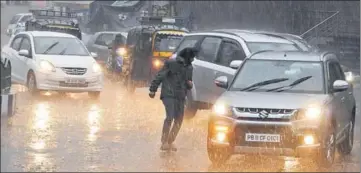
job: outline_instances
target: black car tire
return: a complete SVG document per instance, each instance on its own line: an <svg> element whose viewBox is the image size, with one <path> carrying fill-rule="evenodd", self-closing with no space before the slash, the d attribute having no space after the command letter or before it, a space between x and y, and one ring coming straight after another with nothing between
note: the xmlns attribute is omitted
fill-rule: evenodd
<svg viewBox="0 0 361 173"><path fill-rule="evenodd" d="M212 147L207 149L209 158L212 163L212 164L217 165L217 166L225 163L230 158L232 154L229 148L230 147Z"/></svg>
<svg viewBox="0 0 361 173"><path fill-rule="evenodd" d="M100 96L100 91L90 91L92 92L88 92L88 95L92 98L94 99L98 99Z"/></svg>
<svg viewBox="0 0 361 173"><path fill-rule="evenodd" d="M37 96L38 96L40 92L38 88L37 87L35 74L33 72L29 72L28 74L27 81L27 85L28 91L32 94L30 95Z"/></svg>
<svg viewBox="0 0 361 173"><path fill-rule="evenodd" d="M327 168L331 167L334 162L336 153L336 134L334 125L332 125L327 132L319 150L319 152L316 156L315 160L318 166Z"/></svg>
<svg viewBox="0 0 361 173"><path fill-rule="evenodd" d="M338 146L338 151L339 151L341 155L347 155L351 153L353 147L354 137L354 120L351 120L350 123L350 125L347 132L345 140L341 142Z"/></svg>
<svg viewBox="0 0 361 173"><path fill-rule="evenodd" d="M197 112L198 108L197 103L193 101L192 94L189 92L188 92L185 102L184 114L184 118L186 119L190 119L194 118Z"/></svg>

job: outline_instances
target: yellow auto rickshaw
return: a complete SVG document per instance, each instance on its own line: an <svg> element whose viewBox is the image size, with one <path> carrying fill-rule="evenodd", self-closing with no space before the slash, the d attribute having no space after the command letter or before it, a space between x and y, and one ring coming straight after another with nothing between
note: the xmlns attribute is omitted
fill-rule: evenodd
<svg viewBox="0 0 361 173"><path fill-rule="evenodd" d="M188 33L187 29L179 27L179 25L174 24L170 24L166 22L160 17L147 17L146 22L143 21L142 25L131 29L128 32L126 47L128 55L129 60L124 62L128 62L129 64L124 64L124 66L129 66L129 73L128 78L125 82L129 91L133 92L136 87L143 87L148 85L149 83L164 64L164 61L171 57L174 51L177 47L184 36L184 35ZM169 17L166 21L170 21ZM151 20L155 20L153 24ZM163 22L159 22L160 19ZM173 21L177 21L176 19Z"/></svg>

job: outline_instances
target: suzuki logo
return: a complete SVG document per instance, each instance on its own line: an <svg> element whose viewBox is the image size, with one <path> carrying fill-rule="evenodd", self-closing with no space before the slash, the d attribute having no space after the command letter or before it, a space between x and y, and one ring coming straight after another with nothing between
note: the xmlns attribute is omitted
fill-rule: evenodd
<svg viewBox="0 0 361 173"><path fill-rule="evenodd" d="M269 115L269 113L267 111L263 110L259 112L259 117L263 119L267 118Z"/></svg>

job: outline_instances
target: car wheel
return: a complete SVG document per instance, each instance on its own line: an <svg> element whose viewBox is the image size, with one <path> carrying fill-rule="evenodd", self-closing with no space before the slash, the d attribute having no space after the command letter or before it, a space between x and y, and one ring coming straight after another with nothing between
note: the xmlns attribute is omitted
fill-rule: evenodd
<svg viewBox="0 0 361 173"><path fill-rule="evenodd" d="M207 153L208 151L208 156L213 165L220 165L225 163L231 156L232 155L230 149L227 147L210 147L212 148L208 148Z"/></svg>
<svg viewBox="0 0 361 173"><path fill-rule="evenodd" d="M88 95L92 98L96 99L99 98L100 94L100 91L90 91L92 92L88 92Z"/></svg>
<svg viewBox="0 0 361 173"><path fill-rule="evenodd" d="M338 151L343 155L347 155L351 153L353 147L354 137L354 120L350 121L350 123L345 140L338 145Z"/></svg>
<svg viewBox="0 0 361 173"><path fill-rule="evenodd" d="M322 144L318 154L316 157L316 163L321 167L327 167L325 168L332 166L333 163L335 158L336 150L336 137L335 130L334 126L332 126L326 136Z"/></svg>
<svg viewBox="0 0 361 173"><path fill-rule="evenodd" d="M30 72L28 75L27 82L27 86L28 90L31 94L35 96L38 95L40 91L38 90L36 82L36 78L33 72Z"/></svg>
<svg viewBox="0 0 361 173"><path fill-rule="evenodd" d="M197 103L193 101L192 94L189 92L188 92L185 102L184 114L184 118L186 119L190 119L194 118L196 114L198 109L197 107Z"/></svg>

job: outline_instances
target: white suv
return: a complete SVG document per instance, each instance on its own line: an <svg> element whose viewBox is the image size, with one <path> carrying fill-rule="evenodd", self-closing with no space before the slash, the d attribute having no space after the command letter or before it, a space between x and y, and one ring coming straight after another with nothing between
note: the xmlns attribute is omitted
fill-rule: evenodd
<svg viewBox="0 0 361 173"><path fill-rule="evenodd" d="M240 64L247 57L253 53L256 52L268 50L281 51L300 51L300 48L293 42L279 37L247 32L237 31L211 31L209 32L203 32L187 34L181 42L172 57L176 56L177 52L187 47L194 47L198 49L199 53L193 63L193 78L194 86L187 96L185 114L187 118L193 117L196 113L198 109L208 109L225 90L215 86L213 81L220 76L225 76L232 78Z"/></svg>
<svg viewBox="0 0 361 173"><path fill-rule="evenodd" d="M2 51L8 55L12 69L12 82L26 85L31 93L36 94L41 90L45 90L67 92L88 92L91 97L98 97L103 87L103 74L100 67L92 56L96 56L96 54L90 53L79 39L71 35L63 33L38 31L33 31L29 32L23 32L16 35L11 38L8 45L5 46Z"/></svg>

